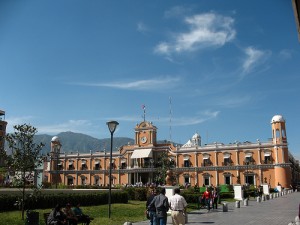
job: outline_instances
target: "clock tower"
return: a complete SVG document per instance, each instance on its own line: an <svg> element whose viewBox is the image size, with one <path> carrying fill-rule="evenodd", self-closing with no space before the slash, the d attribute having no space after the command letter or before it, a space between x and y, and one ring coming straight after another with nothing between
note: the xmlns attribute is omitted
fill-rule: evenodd
<svg viewBox="0 0 300 225"><path fill-rule="evenodd" d="M139 147L148 146L152 146L156 145L156 138L157 128L150 122L144 121L139 124L136 125L135 130L135 144L139 146Z"/></svg>

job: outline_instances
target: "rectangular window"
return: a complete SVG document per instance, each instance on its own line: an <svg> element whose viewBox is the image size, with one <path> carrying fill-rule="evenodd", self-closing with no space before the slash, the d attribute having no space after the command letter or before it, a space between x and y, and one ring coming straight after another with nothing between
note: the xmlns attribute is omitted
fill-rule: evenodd
<svg viewBox="0 0 300 225"><path fill-rule="evenodd" d="M189 160L184 160L184 167L190 167L190 163Z"/></svg>
<svg viewBox="0 0 300 225"><path fill-rule="evenodd" d="M99 170L100 168L100 164L95 164L95 170Z"/></svg>
<svg viewBox="0 0 300 225"><path fill-rule="evenodd" d="M204 184L205 186L209 186L210 185L210 181L209 177L204 177Z"/></svg>
<svg viewBox="0 0 300 225"><path fill-rule="evenodd" d="M225 184L230 185L231 183L231 177L229 176L225 176Z"/></svg>
<svg viewBox="0 0 300 225"><path fill-rule="evenodd" d="M203 159L203 165L206 166L210 166L210 160L208 159Z"/></svg>
<svg viewBox="0 0 300 225"><path fill-rule="evenodd" d="M225 166L229 166L230 164L230 158L224 158L224 164Z"/></svg>
<svg viewBox="0 0 300 225"><path fill-rule="evenodd" d="M82 164L82 170L86 170L87 169L87 165L86 164Z"/></svg>
<svg viewBox="0 0 300 225"><path fill-rule="evenodd" d="M265 164L271 164L271 156L264 156L264 160Z"/></svg>
<svg viewBox="0 0 300 225"><path fill-rule="evenodd" d="M190 183L189 178L189 176L185 176L184 179L185 184L188 183Z"/></svg>

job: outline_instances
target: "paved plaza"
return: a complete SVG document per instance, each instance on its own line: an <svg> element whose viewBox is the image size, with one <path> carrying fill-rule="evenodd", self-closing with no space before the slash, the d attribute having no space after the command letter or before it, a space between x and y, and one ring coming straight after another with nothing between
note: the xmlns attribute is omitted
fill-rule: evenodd
<svg viewBox="0 0 300 225"><path fill-rule="evenodd" d="M195 225L211 224L218 225L254 225L252 224L261 225L287 225L294 220L298 213L300 201L300 192L294 192L280 197L260 202L257 202L256 199L251 198L248 203L248 206L245 206L241 200L240 204L240 208L235 208L235 202L228 203L228 212L223 212L223 208L221 204L217 210L212 210L208 213L206 209L202 209L191 212L188 215L188 224ZM141 222L133 223L133 225L148 225L150 221L143 221ZM170 216L168 216L168 224L172 224Z"/></svg>

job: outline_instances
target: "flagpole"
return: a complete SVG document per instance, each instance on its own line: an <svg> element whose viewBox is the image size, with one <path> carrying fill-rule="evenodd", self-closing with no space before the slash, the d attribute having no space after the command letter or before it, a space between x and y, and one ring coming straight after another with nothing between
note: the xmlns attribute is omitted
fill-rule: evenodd
<svg viewBox="0 0 300 225"><path fill-rule="evenodd" d="M142 105L143 113L143 117L145 123L145 113L146 115L145 109L145 105Z"/></svg>

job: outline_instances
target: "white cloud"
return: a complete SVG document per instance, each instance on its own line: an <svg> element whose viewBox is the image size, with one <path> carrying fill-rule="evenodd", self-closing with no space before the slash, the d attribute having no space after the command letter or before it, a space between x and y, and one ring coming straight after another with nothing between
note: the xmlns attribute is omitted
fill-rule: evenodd
<svg viewBox="0 0 300 225"><path fill-rule="evenodd" d="M100 83L76 83L74 84L85 86L106 87L129 90L154 90L163 89L161 88L168 89L173 88L182 80L178 77L172 77L166 76L168 77L164 77L153 79L149 79L133 81L128 82L122 81L118 82Z"/></svg>
<svg viewBox="0 0 300 225"><path fill-rule="evenodd" d="M38 131L40 132L38 133L49 134L57 134L61 132L64 132L69 131L82 133L82 129L85 128L89 127L92 125L90 121L86 120L70 120L64 123L57 124L45 126L39 126Z"/></svg>
<svg viewBox="0 0 300 225"><path fill-rule="evenodd" d="M288 59L292 58L292 52L293 54L292 50L284 49L285 50L281 50L279 54L280 58L283 59Z"/></svg>
<svg viewBox="0 0 300 225"><path fill-rule="evenodd" d="M90 121L86 120L69 120L66 122L58 124L50 125L44 125L46 126L35 124L34 122L34 118L31 116L25 116L27 117L22 117L16 118L18 117L12 118L7 118L6 121L8 122L7 129L7 133L15 132L14 131L13 126L15 125L28 124L36 128L37 128L38 134L58 134L58 133L67 131L78 132L82 133L83 128L87 130L92 124Z"/></svg>
<svg viewBox="0 0 300 225"><path fill-rule="evenodd" d="M254 68L259 65L265 62L268 57L269 57L270 53L270 52L260 50L256 49L253 47L247 47L244 51L246 55L246 57L243 63L242 67L243 69L243 73L246 74L253 71Z"/></svg>
<svg viewBox="0 0 300 225"><path fill-rule="evenodd" d="M240 96L238 97L229 97L225 98L225 97L220 99L220 100L215 102L214 104L220 106L226 107L229 108L233 108L238 107L247 103L251 100L251 97L249 96Z"/></svg>
<svg viewBox="0 0 300 225"><path fill-rule="evenodd" d="M168 18L176 17L181 16L191 11L191 9L185 7L179 6L175 6L173 7L169 10L167 10L164 14L165 17Z"/></svg>
<svg viewBox="0 0 300 225"><path fill-rule="evenodd" d="M163 41L156 46L154 50L155 53L166 55L169 55L173 53L191 52L202 48L219 47L224 45L235 38L236 32L233 27L234 19L230 17L227 17L212 13L208 13L204 14L195 15L190 17L186 17L184 21L187 25L190 31L183 33L179 33L175 34L172 41Z"/></svg>
<svg viewBox="0 0 300 225"><path fill-rule="evenodd" d="M138 22L137 25L137 31L143 33L145 33L149 31L149 28L142 22Z"/></svg>
<svg viewBox="0 0 300 225"><path fill-rule="evenodd" d="M25 123L30 125L30 124L35 127L35 126L30 123L32 121L33 117L31 116L26 116L22 117L16 117L6 118L7 124L6 132L7 131L9 133L14 132L14 130L13 126L18 125L20 125L25 124Z"/></svg>

